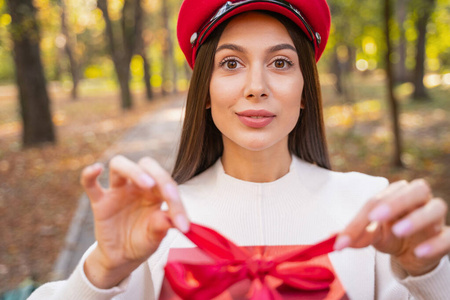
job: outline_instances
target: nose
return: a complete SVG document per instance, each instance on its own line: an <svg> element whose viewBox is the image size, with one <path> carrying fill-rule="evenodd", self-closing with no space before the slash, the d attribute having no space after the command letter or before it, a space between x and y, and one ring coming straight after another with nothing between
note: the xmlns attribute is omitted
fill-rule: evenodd
<svg viewBox="0 0 450 300"><path fill-rule="evenodd" d="M249 69L246 78L246 83L244 92L246 100L258 100L263 99L268 97L269 92L268 87L263 68L257 67L253 67Z"/></svg>

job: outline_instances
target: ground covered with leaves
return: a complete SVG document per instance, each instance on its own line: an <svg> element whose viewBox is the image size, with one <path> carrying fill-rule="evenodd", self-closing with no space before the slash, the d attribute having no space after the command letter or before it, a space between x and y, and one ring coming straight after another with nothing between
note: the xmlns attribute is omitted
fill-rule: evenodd
<svg viewBox="0 0 450 300"><path fill-rule="evenodd" d="M352 85L350 93L352 100L336 95L333 85L327 84L327 76L323 76L325 83L323 89L325 122L327 126L328 142L333 168L339 171L355 171L388 178L391 182L403 179L410 181L416 178L425 178L431 185L434 196L441 197L450 202L450 187L449 183L450 173L450 104L448 97L450 90L450 85L439 85L428 89L429 99L415 100L411 99L413 88L412 83L399 84L395 89L395 94L399 103L402 149L403 168L394 167L392 161L394 146L389 105L386 99L385 80L382 73L373 73L362 77L350 79ZM446 223L450 224L450 215L448 214Z"/></svg>
<svg viewBox="0 0 450 300"><path fill-rule="evenodd" d="M139 121L143 115L152 111L169 98L160 98L152 102L147 102L141 94L135 94L135 108L131 111L122 111L116 91L106 91L88 90L76 101L70 100L68 92L56 85L51 88L53 120L56 125L58 144L23 150L21 146L20 126L15 88L11 87L0 87L0 293L15 287L26 278L31 278L39 282L44 282L49 280L53 266L64 243L65 236L78 203L82 190L79 179L82 168L99 160L105 150L121 137L125 132Z"/></svg>
<svg viewBox="0 0 450 300"><path fill-rule="evenodd" d="M136 96L136 108L128 112L121 111L117 95L114 91L96 90L86 91L77 102L70 100L67 92L56 86L52 88L54 120L57 130L58 144L34 149L21 150L20 127L15 89L11 87L0 87L0 285L0 292L13 288L26 278L32 278L40 282L47 281L62 245L82 190L78 180L82 168L98 160L104 151L116 141L144 115L157 108L163 98L148 104L141 95ZM396 89L400 104L405 168L392 167L392 136L388 105L385 99L384 79L381 74L374 73L367 76L350 79L351 87L345 96L337 95L332 83L333 77L322 75L325 119L333 168L339 171L358 171L387 178L391 181L402 179L426 178L432 186L435 194L449 200L450 188L448 181L450 177L450 104L448 100L450 86L440 86L430 89L431 101L414 102L410 98L412 88L410 84L399 85Z"/></svg>

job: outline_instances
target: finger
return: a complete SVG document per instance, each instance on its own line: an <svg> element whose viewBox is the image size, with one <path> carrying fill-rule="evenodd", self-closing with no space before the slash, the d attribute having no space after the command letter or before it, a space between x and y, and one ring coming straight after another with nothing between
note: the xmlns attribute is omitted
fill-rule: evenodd
<svg viewBox="0 0 450 300"><path fill-rule="evenodd" d="M189 222L184 208L181 201L177 187L177 185L168 172L164 169L154 160L148 157L142 158L139 163L139 166L149 174L156 181L156 185L160 192L161 196L166 202L169 208L168 212L171 220L176 227L183 232L187 232L189 229Z"/></svg>
<svg viewBox="0 0 450 300"><path fill-rule="evenodd" d="M359 212L341 233L339 234L334 247L335 250L340 250L353 244L361 236L365 233L367 227L370 223L368 216L371 211L387 196L403 188L409 184L403 180L391 184L385 189L370 199L362 208ZM366 238L370 240L370 238L366 234Z"/></svg>
<svg viewBox="0 0 450 300"><path fill-rule="evenodd" d="M149 222L147 226L147 233L150 238L153 237L158 243L158 245L165 236L166 236L167 232L172 226L170 218L167 212L165 211L155 211L155 213L149 218Z"/></svg>
<svg viewBox="0 0 450 300"><path fill-rule="evenodd" d="M440 233L432 238L422 243L415 248L414 252L416 256L422 258L426 258L441 257L447 254L450 254L450 227L447 226L442 229Z"/></svg>
<svg viewBox="0 0 450 300"><path fill-rule="evenodd" d="M426 203L431 199L431 189L424 179L419 179L411 182L411 183L404 187L386 195L380 202L369 214L369 219L372 221L384 221L393 220Z"/></svg>
<svg viewBox="0 0 450 300"><path fill-rule="evenodd" d="M103 170L103 166L101 163L97 163L83 169L80 179L80 182L91 201L95 201L101 198L104 192L97 179Z"/></svg>
<svg viewBox="0 0 450 300"><path fill-rule="evenodd" d="M447 211L447 205L443 200L438 198L434 198L427 203L423 206L415 210L411 213L399 221L395 223L392 229L393 233L398 237L403 237L410 236L426 228L433 224L440 224L444 222ZM436 233L434 229L432 233L434 235Z"/></svg>
<svg viewBox="0 0 450 300"><path fill-rule="evenodd" d="M152 188L155 184L155 180L150 176L135 163L128 159L123 156L118 155L114 157L110 162L110 183L111 187L119 187L127 183L129 180L142 189L147 190Z"/></svg>
<svg viewBox="0 0 450 300"><path fill-rule="evenodd" d="M366 247L370 245L372 245L379 241L380 235L382 228L378 222L372 222L364 228L366 229L357 237L352 239L351 242L351 247L354 248L361 248Z"/></svg>
<svg viewBox="0 0 450 300"><path fill-rule="evenodd" d="M405 180L401 180L392 183L386 188L380 192L375 195L375 196L371 198L370 202L374 202L375 204L377 203L388 196L389 195L408 186L408 182Z"/></svg>

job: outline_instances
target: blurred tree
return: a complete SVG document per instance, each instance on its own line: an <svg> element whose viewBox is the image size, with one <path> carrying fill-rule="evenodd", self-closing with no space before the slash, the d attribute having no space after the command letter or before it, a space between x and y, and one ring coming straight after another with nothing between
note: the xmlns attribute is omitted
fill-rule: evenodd
<svg viewBox="0 0 450 300"><path fill-rule="evenodd" d="M60 80L64 78L66 69L63 63L66 57L63 44L64 38L61 34L61 12L59 4L59 0L33 0L33 5L35 6L37 14L36 17L39 24L41 42L40 43L41 59L44 69L44 74L48 81L56 80Z"/></svg>
<svg viewBox="0 0 450 300"><path fill-rule="evenodd" d="M170 9L168 1L161 1L161 4L163 27L165 30L165 36L163 48L164 65L163 70L163 81L162 92L164 96L170 90L175 93L177 92L177 85L176 87L177 79L177 70L174 55L174 49L169 19L170 19Z"/></svg>
<svg viewBox="0 0 450 300"><path fill-rule="evenodd" d="M122 16L120 20L120 27L113 24L108 11L108 0L98 0L97 4L99 9L102 11L104 20L106 24L106 33L108 37L111 54L119 82L121 93L122 109L131 109L133 105L129 84L130 76L130 64L133 54L135 53L137 44L140 39L138 36L141 31L143 13L141 5L138 5L141 0L132 0L124 1L122 11Z"/></svg>
<svg viewBox="0 0 450 300"><path fill-rule="evenodd" d="M147 100L151 100L154 98L153 89L150 82L151 78L151 63L150 59L147 58L144 46L140 54L143 59L144 77L144 81L146 92L146 98Z"/></svg>
<svg viewBox="0 0 450 300"><path fill-rule="evenodd" d="M391 29L391 17L392 13L390 0L384 0L384 15L385 31L386 53L386 60L385 64L387 81L388 99L391 110L391 120L393 128L394 142L393 165L397 167L404 167L401 159L402 149L401 136L400 132L398 104L396 98L394 94L394 79L392 67L391 56L392 52L391 37L390 33Z"/></svg>
<svg viewBox="0 0 450 300"><path fill-rule="evenodd" d="M39 145L45 143L55 143L55 137L50 108L50 100L47 92L46 85L40 54L40 36L38 24L36 18L36 10L31 0L7 0L8 7L11 17L10 33L14 45L13 55L16 68L16 78L19 92L19 96L23 129L22 137L24 147L30 147Z"/></svg>
<svg viewBox="0 0 450 300"><path fill-rule="evenodd" d="M334 1L330 1L329 5L333 15L337 18L336 22L333 22L334 30L333 38L335 42L331 52L330 72L335 75L336 80L335 83L336 90L339 95L344 95L345 98L348 98L347 92L348 90L345 78L347 78L348 72L350 69L348 65L354 63L349 58L349 53L347 44L351 41L344 33L346 27L350 27L349 24L350 19L348 18L347 11L351 8L355 8L348 2L344 2L340 0L336 0Z"/></svg>
<svg viewBox="0 0 450 300"><path fill-rule="evenodd" d="M330 72L335 75L336 79L335 84L336 90L339 95L343 95L344 93L344 87L342 81L342 80L344 69L341 62L340 62L338 54L337 47L333 47L332 54L332 58L330 66Z"/></svg>
<svg viewBox="0 0 450 300"><path fill-rule="evenodd" d="M435 6L435 0L423 0L417 1L416 8L418 17L416 25L418 35L416 43L416 62L414 74L413 79L414 88L413 98L419 100L423 100L430 99L423 82L424 77L425 73L425 57L426 59L425 50L427 29L427 25Z"/></svg>
<svg viewBox="0 0 450 300"><path fill-rule="evenodd" d="M411 0L397 0L396 2L395 11L396 19L398 26L398 43L396 49L398 56L398 60L395 66L395 81L402 83L409 80L408 72L406 68L407 46L407 42L405 34L405 28L404 24L406 20L408 11L408 4Z"/></svg>
<svg viewBox="0 0 450 300"><path fill-rule="evenodd" d="M108 46L108 38L105 32L105 23L101 11L97 6L97 1L87 0L64 0L66 5L66 20L72 36L75 57L78 64L79 75L80 79L83 78L91 79L96 78L114 78L115 75L114 64L111 58L110 48ZM68 67L64 69L70 70Z"/></svg>
<svg viewBox="0 0 450 300"><path fill-rule="evenodd" d="M428 26L427 27L428 30L426 42L426 53L428 61L427 65L431 71L437 71L443 74L450 73L450 38L448 38L450 35L450 1L446 0L436 0L436 6L432 15Z"/></svg>
<svg viewBox="0 0 450 300"><path fill-rule="evenodd" d="M72 84L71 95L72 99L75 100L79 97L77 91L79 80L79 65L76 58L73 44L71 36L68 26L66 18L67 18L67 9L66 5L65 0L59 0L61 9L61 31L64 41L64 49L66 53L69 60L70 70L73 86Z"/></svg>
<svg viewBox="0 0 450 300"><path fill-rule="evenodd" d="M146 50L149 42L144 39L144 28L143 21L145 18L145 12L142 5L142 1L137 1L137 5L141 15L142 15L141 19L142 21L136 29L136 53L142 57L144 74L144 84L146 92L146 100L153 100L153 91L152 87L150 83L151 77L151 68L150 61L147 57Z"/></svg>
<svg viewBox="0 0 450 300"><path fill-rule="evenodd" d="M333 50L329 51L330 56L330 72L334 74L336 79L335 83L337 92L350 102L352 102L354 96L352 78L351 74L355 69L355 63L358 58L362 58L367 59L366 55L361 46L364 46L364 39L370 36L373 40L374 35L378 29L380 20L379 15L377 12L380 8L379 2L374 1L365 3L365 5L361 5L360 1L354 0L328 0L332 16L332 31L328 45Z"/></svg>

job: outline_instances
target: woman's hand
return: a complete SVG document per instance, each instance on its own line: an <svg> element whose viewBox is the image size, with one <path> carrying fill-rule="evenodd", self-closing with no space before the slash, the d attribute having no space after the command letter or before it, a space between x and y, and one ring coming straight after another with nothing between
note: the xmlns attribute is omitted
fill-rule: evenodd
<svg viewBox="0 0 450 300"><path fill-rule="evenodd" d="M110 187L106 188L101 187L97 179L102 171L102 165L96 164L85 168L82 173L81 182L90 200L94 216L95 228L95 234L98 244L94 251L88 256L84 267L86 275L93 284L100 288L109 288L117 285L142 263L148 259L156 250L169 228L175 226L185 233L189 228L189 223L178 193L176 184L171 177L157 162L150 158L144 158L137 164L121 156L116 156L110 161L109 170ZM163 212L160 208L163 201L168 203L169 210Z"/></svg>
<svg viewBox="0 0 450 300"><path fill-rule="evenodd" d="M366 204L347 227L340 233L335 245L335 250L340 250L348 246L358 248L372 245L379 251L390 254L394 260L406 271L413 276L421 275L431 271L438 265L442 257L450 252L450 227L444 225L447 212L447 205L441 198L433 198L431 191L425 180L419 179L411 182L401 181L391 184L383 191L370 200Z"/></svg>

